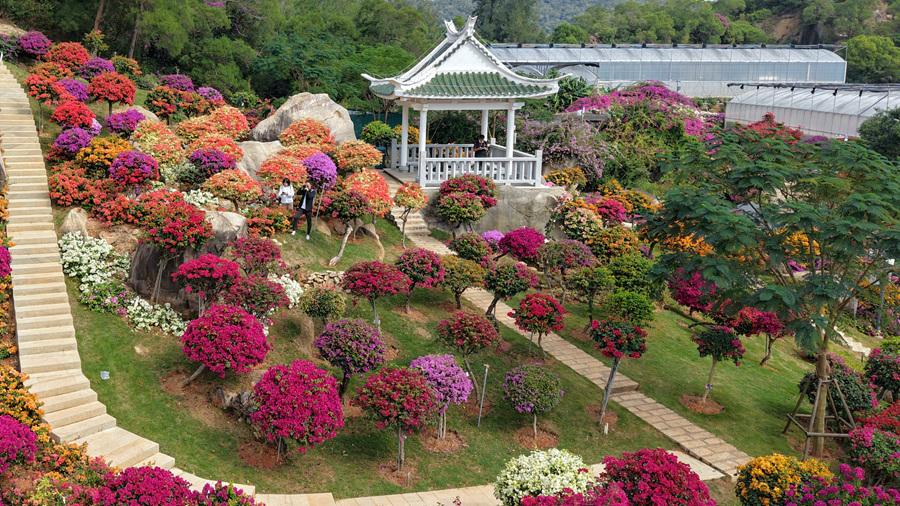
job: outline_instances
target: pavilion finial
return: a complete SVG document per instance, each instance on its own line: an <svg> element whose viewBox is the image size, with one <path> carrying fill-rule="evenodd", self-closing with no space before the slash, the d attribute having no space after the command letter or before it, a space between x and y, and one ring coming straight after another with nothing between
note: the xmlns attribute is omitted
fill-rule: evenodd
<svg viewBox="0 0 900 506"><path fill-rule="evenodd" d="M470 36L474 34L475 26L477 20L477 16L469 16L461 30L457 28L453 20L443 20L447 32L447 36L457 37L460 36Z"/></svg>

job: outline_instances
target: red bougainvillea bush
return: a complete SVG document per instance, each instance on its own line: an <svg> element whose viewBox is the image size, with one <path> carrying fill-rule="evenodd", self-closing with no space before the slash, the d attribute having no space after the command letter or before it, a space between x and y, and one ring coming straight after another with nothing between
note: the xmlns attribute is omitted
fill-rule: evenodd
<svg viewBox="0 0 900 506"><path fill-rule="evenodd" d="M498 248L502 255L508 255L519 261L533 264L537 262L539 249L544 245L545 241L544 235L538 231L530 227L523 227L507 232L498 243Z"/></svg>
<svg viewBox="0 0 900 506"><path fill-rule="evenodd" d="M287 307L290 302L282 285L265 277L254 274L235 281L224 293L223 299L226 303L241 307L257 317L269 323L268 318L278 309Z"/></svg>
<svg viewBox="0 0 900 506"><path fill-rule="evenodd" d="M181 264L172 276L173 281L185 287L185 293L196 293L202 301L211 301L216 299L219 293L231 286L240 275L239 265L235 262L210 253L206 253L196 258L189 260Z"/></svg>
<svg viewBox="0 0 900 506"><path fill-rule="evenodd" d="M538 336L538 344L541 348L541 337L553 331L562 330L564 323L563 318L566 312L563 306L552 296L541 293L532 293L526 295L520 302L517 308L507 314L514 318L516 326L520 329Z"/></svg>
<svg viewBox="0 0 900 506"><path fill-rule="evenodd" d="M450 318L442 320L438 323L437 330L438 336L442 342L456 350L465 357L478 352L485 348L495 345L499 340L499 333L489 320L483 315L461 311L456 311Z"/></svg>
<svg viewBox="0 0 900 506"><path fill-rule="evenodd" d="M239 238L230 244L231 254L247 275L256 274L265 276L279 269L284 267L281 250L277 243L269 239L253 236L244 238Z"/></svg>
<svg viewBox="0 0 900 506"><path fill-rule="evenodd" d="M370 169L364 169L349 176L345 179L344 183L347 189L358 192L364 196L368 202L370 211L376 216L383 217L387 215L393 206L393 203L386 180L380 173Z"/></svg>
<svg viewBox="0 0 900 506"><path fill-rule="evenodd" d="M704 313L709 313L712 309L716 301L717 287L715 283L704 279L701 273L697 272L688 273L681 269L677 269L669 283L669 288L674 299L680 304L686 307L691 311L698 311Z"/></svg>
<svg viewBox="0 0 900 506"><path fill-rule="evenodd" d="M642 449L632 453L624 452L621 458L606 456L603 461L605 468L604 473L599 476L601 480L618 483L633 506L715 506L715 501L710 498L708 488L686 464L679 462L676 456L662 449Z"/></svg>
<svg viewBox="0 0 900 506"><path fill-rule="evenodd" d="M202 184L202 189L211 193L218 197L231 201L237 210L240 210L242 206L258 200L262 195L262 187L257 181L243 171L234 169L235 170L225 170L213 175L206 181Z"/></svg>
<svg viewBox="0 0 900 506"><path fill-rule="evenodd" d="M63 66L71 70L77 69L84 64L90 59L90 55L86 48L81 44L77 42L60 42L52 46L47 53L43 55L43 60L54 62Z"/></svg>
<svg viewBox="0 0 900 506"><path fill-rule="evenodd" d="M239 307L224 305L213 305L201 316L189 323L181 339L185 356L191 361L198 362L203 366L216 374L223 379L227 371L242 374L248 372L255 366L263 362L270 348L262 324L251 314Z"/></svg>
<svg viewBox="0 0 900 506"><path fill-rule="evenodd" d="M466 193L475 195L480 199L484 209L489 209L497 205L496 191L496 185L494 181L479 175L471 174L467 174L457 177L451 178L441 183L439 190L439 195L443 196L455 193Z"/></svg>
<svg viewBox="0 0 900 506"><path fill-rule="evenodd" d="M409 310L410 300L413 289L417 286L427 288L431 288L442 282L444 279L445 272L439 255L433 251L421 248L412 248L404 251L398 258L395 263L396 267L410 279L411 283L407 292L406 307L407 313Z"/></svg>
<svg viewBox="0 0 900 506"><path fill-rule="evenodd" d="M647 332L639 326L624 321L606 320L594 320L591 325L591 335L597 347L604 356L615 359L619 359L623 357L640 358L646 350L646 342Z"/></svg>
<svg viewBox="0 0 900 506"><path fill-rule="evenodd" d="M310 118L305 118L294 122L281 132L279 139L283 145L287 146L304 145L311 145L318 146L321 151L327 152L334 148L335 141L334 136L326 125L320 121Z"/></svg>
<svg viewBox="0 0 900 506"><path fill-rule="evenodd" d="M309 449L335 437L344 424L341 401L337 391L335 379L323 370L306 360L296 360L287 365L277 365L270 368L254 386L252 398L258 409L250 414L250 422L269 443L275 443L280 451L287 441L295 441L299 452L304 453Z"/></svg>
<svg viewBox="0 0 900 506"><path fill-rule="evenodd" d="M136 86L130 79L123 75L113 72L108 72L99 75L91 80L88 87L89 94L97 100L102 100L107 101L110 115L112 112L112 105L115 103L133 104L136 91Z"/></svg>
<svg viewBox="0 0 900 506"><path fill-rule="evenodd" d="M396 267L377 261L356 263L345 271L342 281L342 288L353 295L370 301L374 309L375 299L385 296L408 293L411 283L410 278Z"/></svg>
<svg viewBox="0 0 900 506"><path fill-rule="evenodd" d="M168 255L174 255L189 248L197 248L212 236L211 225L205 219L205 213L196 207L181 200L175 200L167 206L160 206L152 210L142 221L143 237Z"/></svg>
<svg viewBox="0 0 900 506"><path fill-rule="evenodd" d="M69 128L80 127L89 130L95 120L96 116L87 105L74 100L70 100L63 103L56 108L50 118L55 123L64 129Z"/></svg>
<svg viewBox="0 0 900 506"><path fill-rule="evenodd" d="M354 375L367 372L373 370L384 362L385 345L378 330L359 319L342 319L326 325L322 333L317 337L313 343L324 359L334 366L342 370L343 374L339 392L342 398L345 393L350 379Z"/></svg>

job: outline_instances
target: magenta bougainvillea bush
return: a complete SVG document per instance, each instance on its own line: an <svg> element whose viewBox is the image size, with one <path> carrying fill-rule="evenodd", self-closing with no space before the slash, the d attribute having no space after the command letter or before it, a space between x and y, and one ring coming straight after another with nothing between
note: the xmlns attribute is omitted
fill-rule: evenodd
<svg viewBox="0 0 900 506"><path fill-rule="evenodd" d="M749 336L764 334L775 335L780 335L785 329L784 325L775 313L767 311L763 311L751 306L741 308L729 324L738 334Z"/></svg>
<svg viewBox="0 0 900 506"><path fill-rule="evenodd" d="M270 368L254 386L252 398L258 409L250 414L250 422L268 442L276 444L280 451L288 440L295 442L300 453L304 453L309 449L335 437L344 424L343 413L335 379L324 370L305 360L296 360L287 365L277 365Z"/></svg>
<svg viewBox="0 0 900 506"><path fill-rule="evenodd" d="M553 331L560 331L564 326L563 318L566 312L565 308L552 296L542 293L532 293L526 295L515 309L507 314L514 319L517 327L522 330L537 335L539 347L542 347L541 340L543 336Z"/></svg>
<svg viewBox="0 0 900 506"><path fill-rule="evenodd" d="M568 489L555 496L527 496L522 498L521 506L628 506L632 504L623 490L615 483L600 483L592 485L585 493L576 493Z"/></svg>
<svg viewBox="0 0 900 506"><path fill-rule="evenodd" d="M621 458L610 456L605 457L603 461L605 469L599 478L611 482L617 482L634 506L715 506L715 501L710 498L708 489L695 472L687 465L678 461L676 456L662 449L642 449L632 453L624 452Z"/></svg>
<svg viewBox="0 0 900 506"><path fill-rule="evenodd" d="M195 206L181 200L175 200L163 208L157 208L144 217L142 224L145 239L161 250L165 255L174 256L189 248L197 248L212 236L211 225L205 219L205 213Z"/></svg>
<svg viewBox="0 0 900 506"><path fill-rule="evenodd" d="M615 359L620 359L624 357L633 358L640 358L646 350L646 342L647 332L639 326L624 321L606 320L594 320L591 325L591 335L598 349L604 356Z"/></svg>
<svg viewBox="0 0 900 506"><path fill-rule="evenodd" d="M0 420L0 476L13 464L20 464L34 461L37 450L37 438L31 428L8 415L1 415Z"/></svg>
<svg viewBox="0 0 900 506"><path fill-rule="evenodd" d="M138 151L131 150L123 152L117 155L110 166L109 171L109 177L123 188L134 188L139 187L149 181L159 179L159 169L157 161L153 157Z"/></svg>
<svg viewBox="0 0 900 506"><path fill-rule="evenodd" d="M125 111L109 115L106 119L107 128L114 133L127 137L131 135L137 127L138 124L146 119L143 113L135 109L129 109Z"/></svg>
<svg viewBox="0 0 900 506"><path fill-rule="evenodd" d="M709 313L715 305L716 299L717 287L714 282L705 280L700 272L695 272L689 273L679 268L676 271L668 284L673 298L680 304L688 308L691 312L696 311L703 313Z"/></svg>
<svg viewBox="0 0 900 506"><path fill-rule="evenodd" d="M236 166L236 162L235 157L218 149L212 148L201 148L192 152L187 159L199 170L204 180L213 175L221 172L225 170L233 170Z"/></svg>
<svg viewBox="0 0 900 506"><path fill-rule="evenodd" d="M480 200L484 209L489 209L497 205L496 192L496 185L494 181L485 177L473 174L466 174L458 177L451 178L441 183L439 190L439 195L443 196L455 193L464 193L476 195Z"/></svg>
<svg viewBox="0 0 900 506"><path fill-rule="evenodd" d="M342 288L353 295L358 297L367 299L371 304L373 312L373 321L380 329L380 320L377 313L376 300L381 297L399 294L408 294L412 282L409 277L394 266L376 261L356 263L345 271L342 281Z"/></svg>
<svg viewBox="0 0 900 506"><path fill-rule="evenodd" d="M225 303L241 307L258 318L267 321L270 315L278 309L287 307L290 303L283 285L260 275L253 274L237 279L223 294L223 299Z"/></svg>
<svg viewBox="0 0 900 506"><path fill-rule="evenodd" d="M450 241L447 247L461 258L481 263L484 258L492 253L493 249L488 242L483 236L476 233L467 233L459 235Z"/></svg>
<svg viewBox="0 0 900 506"><path fill-rule="evenodd" d="M897 433L867 424L856 426L849 434L850 444L848 455L851 462L864 468L868 476L879 483L900 483L900 437Z"/></svg>
<svg viewBox="0 0 900 506"><path fill-rule="evenodd" d="M0 246L0 279L7 278L11 273L11 255L9 250L7 246Z"/></svg>
<svg viewBox="0 0 900 506"><path fill-rule="evenodd" d="M199 491L194 491L191 506L256 506L258 503L250 496L245 494L243 490L236 488L230 484L224 484L220 481L213 485L208 483L204 485L203 489Z"/></svg>
<svg viewBox="0 0 900 506"><path fill-rule="evenodd" d="M799 484L791 485L784 495L784 505L789 506L841 506L845 505L874 506L884 506L894 504L900 504L900 489L881 486L865 486L866 474L862 468L840 464L840 476L835 476L828 478L817 476L811 478Z"/></svg>
<svg viewBox="0 0 900 506"><path fill-rule="evenodd" d="M80 102L87 102L89 99L89 95L87 85L80 81L72 78L68 78L64 79L60 79L58 83L68 94L73 99Z"/></svg>
<svg viewBox="0 0 900 506"><path fill-rule="evenodd" d="M230 248L235 259L247 274L267 275L275 271L283 266L281 250L277 243L264 237L250 236L245 238L241 238L231 243Z"/></svg>
<svg viewBox="0 0 900 506"><path fill-rule="evenodd" d="M373 370L385 361L384 355L386 347L379 331L360 319L342 319L326 325L322 333L315 339L314 344L324 359L342 371L343 375L339 391L340 397L344 396L351 377L355 375Z"/></svg>
<svg viewBox="0 0 900 506"><path fill-rule="evenodd" d="M36 58L45 54L49 51L52 43L43 33L36 31L29 31L19 37L17 42L19 50L23 53L31 57Z"/></svg>
<svg viewBox="0 0 900 506"><path fill-rule="evenodd" d="M870 353L866 362L864 371L866 377L869 381L880 393L885 392L892 392L895 400L900 398L900 354L891 351L887 349L875 348Z"/></svg>
<svg viewBox="0 0 900 506"><path fill-rule="evenodd" d="M522 227L507 232L498 243L499 252L503 255L508 255L520 261L528 263L537 263L539 248L545 244L545 237L542 233L531 227Z"/></svg>
<svg viewBox="0 0 900 506"><path fill-rule="evenodd" d="M201 364L201 368L191 378L195 378L205 367L223 379L228 370L240 375L249 371L264 360L270 348L262 325L256 317L239 307L224 305L212 305L204 314L189 323L181 339L185 356L190 360Z"/></svg>
<svg viewBox="0 0 900 506"><path fill-rule="evenodd" d="M465 357L469 356L497 343L499 339L499 335L496 329L484 315L462 311L456 311L450 318L442 320L438 323L437 330L438 336L442 342L456 350Z"/></svg>
<svg viewBox="0 0 900 506"><path fill-rule="evenodd" d="M395 262L395 266L410 279L411 283L407 292L406 305L406 311L409 312L411 294L415 287L432 288L443 281L445 273L440 256L433 251L421 248L412 248L404 251Z"/></svg>
<svg viewBox="0 0 900 506"><path fill-rule="evenodd" d="M196 258L189 260L181 264L172 276L173 281L185 287L185 292L197 294L201 301L201 311L203 308L203 302L216 300L219 293L231 286L240 276L239 265L235 262L210 253L206 253Z"/></svg>
<svg viewBox="0 0 900 506"><path fill-rule="evenodd" d="M171 471L157 467L129 467L116 474L110 473L104 479L102 485L92 488L77 487L67 499L66 503L73 505L112 506L180 506L192 504L192 494L189 483L182 478L174 476Z"/></svg>

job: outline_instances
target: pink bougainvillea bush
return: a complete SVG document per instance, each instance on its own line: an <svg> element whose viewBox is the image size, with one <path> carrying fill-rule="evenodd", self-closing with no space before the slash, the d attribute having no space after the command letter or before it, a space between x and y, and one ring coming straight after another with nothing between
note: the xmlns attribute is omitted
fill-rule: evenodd
<svg viewBox="0 0 900 506"><path fill-rule="evenodd" d="M172 276L173 281L185 287L185 292L197 294L201 302L200 306L202 313L205 301L215 301L219 293L231 286L240 277L240 269L237 263L210 253L206 253L196 258L189 260L181 264Z"/></svg>
<svg viewBox="0 0 900 506"><path fill-rule="evenodd" d="M409 312L412 292L415 287L432 288L443 281L445 273L440 256L433 251L421 248L412 248L404 251L395 262L396 267L412 281L407 292L406 305L406 311Z"/></svg>
<svg viewBox="0 0 900 506"><path fill-rule="evenodd" d="M534 264L537 260L540 247L544 245L545 241L544 235L540 232L530 227L523 227L507 232L498 243L498 249L502 255L508 255L519 261Z"/></svg>
<svg viewBox="0 0 900 506"><path fill-rule="evenodd" d="M197 248L212 236L211 225L205 219L205 213L198 208L182 200L175 200L167 206L159 206L153 209L142 221L143 237L159 249L166 255L174 256L189 248Z"/></svg>
<svg viewBox="0 0 900 506"><path fill-rule="evenodd" d="M189 323L181 339L185 356L190 360L201 363L201 367L192 376L189 380L194 379L205 367L223 379L227 371L242 374L248 372L255 366L263 362L270 348L263 327L256 317L239 307L224 305L214 305L205 311L203 315Z"/></svg>
<svg viewBox="0 0 900 506"><path fill-rule="evenodd" d="M287 365L277 365L270 368L254 386L252 398L258 409L250 414L250 422L263 436L270 443L276 444L280 452L288 441L296 443L298 452L302 453L335 437L344 424L343 413L335 379L324 370L305 360L296 360Z"/></svg>
<svg viewBox="0 0 900 506"><path fill-rule="evenodd" d="M845 464L840 464L840 476L835 476L828 478L817 476L811 478L797 485L791 485L784 495L784 505L789 506L842 506L846 505L855 506L883 506L900 504L900 490L889 487L864 485L867 476L862 468L855 468Z"/></svg>
<svg viewBox="0 0 900 506"><path fill-rule="evenodd" d="M870 352L865 365L865 376L873 386L877 389L879 394L886 392L892 392L894 400L900 399L900 354L885 347L883 348L875 348Z"/></svg>
<svg viewBox="0 0 900 506"><path fill-rule="evenodd" d="M626 357L636 359L641 357L646 350L646 342L647 332L639 326L625 321L606 320L598 321L594 319L591 323L591 336L599 350L604 356L614 359L608 378L601 407L600 415L601 421L605 415L617 371L622 358Z"/></svg>
<svg viewBox="0 0 900 506"><path fill-rule="evenodd" d="M358 319L342 319L326 325L323 331L315 340L313 344L317 348L324 359L334 366L342 370L343 375L338 394L343 398L351 377L355 375L373 370L384 362L385 344L379 331L362 320Z"/></svg>
<svg viewBox="0 0 900 506"><path fill-rule="evenodd" d="M380 429L391 427L397 430L399 439L398 469L402 469L405 458L404 449L404 434L424 428L428 418L437 410L434 394L423 372L417 369L401 367L386 367L370 375L351 403L364 410L374 419L376 427Z"/></svg>
<svg viewBox="0 0 900 506"><path fill-rule="evenodd" d="M410 367L421 370L432 389L438 409L439 417L437 432L439 438L446 438L446 412L451 404L461 404L465 403L473 389L473 383L466 372L458 365L453 355L428 355L417 358L410 362Z"/></svg>
<svg viewBox="0 0 900 506"><path fill-rule="evenodd" d="M697 311L703 313L709 313L715 304L716 300L717 287L714 282L705 280L700 272L696 272L688 273L681 269L677 269L669 283L669 288L674 299L680 304L686 307L692 312Z"/></svg>
<svg viewBox="0 0 900 506"><path fill-rule="evenodd" d="M223 294L223 301L229 304L241 307L258 318L268 323L272 313L281 308L287 307L290 303L283 285L260 275L253 274L249 276L237 279Z"/></svg>
<svg viewBox="0 0 900 506"><path fill-rule="evenodd" d="M496 266L488 271L485 277L485 288L493 293L494 297L486 312L487 315L493 316L497 302L502 299L507 299L538 285L538 280L537 275L530 270L525 264L520 262L513 264L501 264Z"/></svg>
<svg viewBox="0 0 900 506"><path fill-rule="evenodd" d="M615 483L608 484L604 483L596 483L584 493L576 493L568 489L555 496L527 496L522 498L521 506L632 506L627 496L621 488Z"/></svg>
<svg viewBox="0 0 900 506"><path fill-rule="evenodd" d="M37 437L31 428L8 415L1 415L0 420L0 476L13 464L21 464L33 461L37 450Z"/></svg>
<svg viewBox="0 0 900 506"><path fill-rule="evenodd" d="M702 400L706 401L713 386L713 376L717 363L721 361L732 361L736 366L740 366L745 350L738 336L732 327L721 325L715 325L696 333L692 338L697 346L700 357L711 356L712 362Z"/></svg>
<svg viewBox="0 0 900 506"><path fill-rule="evenodd" d="M495 182L485 177L473 174L467 174L457 177L451 178L441 183L439 190L439 195L443 196L455 193L465 193L472 194L478 197L484 209L489 209L497 205L496 191L497 191Z"/></svg>
<svg viewBox="0 0 900 506"><path fill-rule="evenodd" d="M507 314L514 319L516 326L521 330L537 335L538 345L542 349L541 341L543 336L553 331L561 331L564 325L563 318L566 312L565 308L552 296L541 293L532 293L526 295L520 302L517 308Z"/></svg>
<svg viewBox="0 0 900 506"><path fill-rule="evenodd" d="M137 189L149 181L159 179L158 163L154 158L141 152L132 150L119 153L113 161L109 169L109 177L124 188L132 188Z"/></svg>
<svg viewBox="0 0 900 506"><path fill-rule="evenodd" d="M252 274L267 275L283 267L282 255L281 250L277 243L267 238L250 236L238 239L230 244L230 248L235 259L248 275Z"/></svg>
<svg viewBox="0 0 900 506"><path fill-rule="evenodd" d="M380 329L380 323L376 306L376 300L381 297L399 294L407 294L410 289L411 281L409 277L394 266L376 261L370 261L356 263L345 271L342 281L342 288L353 295L368 300L373 308L373 321Z"/></svg>
<svg viewBox="0 0 900 506"><path fill-rule="evenodd" d="M224 484L220 481L213 485L208 483L204 485L202 490L193 492L191 506L256 506L259 504L250 496L245 494L243 490L236 488L231 484Z"/></svg>
<svg viewBox="0 0 900 506"><path fill-rule="evenodd" d="M443 343L459 352L467 360L469 356L497 343L499 339L499 333L489 320L483 315L462 311L458 311L452 314L450 318L442 320L438 323L437 332L439 338Z"/></svg>
<svg viewBox="0 0 900 506"><path fill-rule="evenodd" d="M879 483L900 483L900 434L876 427L872 425L865 424L856 426L849 434L850 444L848 454L851 462L864 468L869 477Z"/></svg>
<svg viewBox="0 0 900 506"><path fill-rule="evenodd" d="M618 483L633 506L715 506L715 501L710 498L708 489L695 472L687 465L678 461L676 456L662 449L642 449L632 453L624 452L621 458L606 456L603 461L606 470L600 475L600 480Z"/></svg>
<svg viewBox="0 0 900 506"><path fill-rule="evenodd" d="M189 483L182 478L174 476L171 471L157 467L129 467L116 474L110 473L106 475L101 485L93 488L76 487L66 500L66 504L88 506L182 506L191 504L192 494Z"/></svg>

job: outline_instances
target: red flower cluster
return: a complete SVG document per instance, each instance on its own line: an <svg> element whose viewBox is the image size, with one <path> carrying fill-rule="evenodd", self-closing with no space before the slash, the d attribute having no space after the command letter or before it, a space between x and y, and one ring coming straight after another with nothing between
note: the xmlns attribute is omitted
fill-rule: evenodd
<svg viewBox="0 0 900 506"><path fill-rule="evenodd" d="M377 427L381 429L391 426L398 427L404 431L414 431L424 426L430 416L436 412L437 407L432 389L421 370L403 367L386 367L369 376L364 386L359 389L356 397L352 400L352 404L368 412L375 420Z"/></svg>
<svg viewBox="0 0 900 506"><path fill-rule="evenodd" d="M646 350L646 342L647 332L640 327L626 322L605 320L601 321L594 320L591 324L591 330L592 338L603 355L612 358L620 358L626 355L630 358L640 358Z"/></svg>
<svg viewBox="0 0 900 506"><path fill-rule="evenodd" d="M378 298L384 296L409 293L411 282L410 278L396 267L376 261L356 263L345 272L342 281L342 288L353 295L373 301Z"/></svg>
<svg viewBox="0 0 900 506"><path fill-rule="evenodd" d="M502 254L511 256L517 260L528 263L535 263L538 259L538 254L540 247L545 243L545 237L542 233L531 227L522 227L508 232L502 237L498 243L498 247Z"/></svg>
<svg viewBox="0 0 900 506"><path fill-rule="evenodd" d="M741 309L729 324L739 334L747 336L766 334L773 336L778 336L782 334L785 329L784 325L775 313L765 311L761 311L752 306L748 306Z"/></svg>
<svg viewBox="0 0 900 506"><path fill-rule="evenodd" d="M226 371L230 370L237 374L249 372L253 367L263 362L270 348L261 323L251 314L239 307L224 305L213 305L203 315L189 323L181 339L185 356L190 360L201 363L221 378L225 377Z"/></svg>
<svg viewBox="0 0 900 506"><path fill-rule="evenodd" d="M282 254L280 247L272 240L261 237L252 237L240 238L230 244L233 256L238 263L248 275L256 274L264 276L277 269L283 267Z"/></svg>
<svg viewBox="0 0 900 506"><path fill-rule="evenodd" d="M768 111L760 121L743 126L739 126L737 132L752 132L763 137L773 138L778 139L790 145L796 144L803 136L803 132L801 130L788 127L781 123L776 122L774 113Z"/></svg>
<svg viewBox="0 0 900 506"><path fill-rule="evenodd" d="M632 453L624 452L621 458L606 456L603 461L605 469L600 477L603 481L617 482L631 502L632 506L715 506L715 501L710 498L708 488L687 465L678 461L676 456L662 449L642 449Z"/></svg>
<svg viewBox="0 0 900 506"><path fill-rule="evenodd" d="M59 124L62 129L77 127L89 129L96 117L89 107L83 103L74 100L70 100L63 103L56 108L50 118L55 123Z"/></svg>
<svg viewBox="0 0 900 506"><path fill-rule="evenodd" d="M288 365L277 365L270 368L254 386L252 399L259 408L250 415L250 421L270 443L274 443L283 440L292 440L298 443L298 451L305 453L308 449L335 437L344 424L341 402L337 392L335 379L325 371L304 360L297 360Z"/></svg>
<svg viewBox="0 0 900 506"><path fill-rule="evenodd" d="M694 335L692 339L697 346L700 357L711 356L715 361L732 360L738 367L746 350L737 336L734 329L728 326L716 325L700 332Z"/></svg>
<svg viewBox="0 0 900 506"><path fill-rule="evenodd" d="M86 48L81 44L77 42L61 42L53 45L50 49L42 58L47 61L56 63L70 70L74 70L82 66L90 59L90 55Z"/></svg>
<svg viewBox="0 0 900 506"><path fill-rule="evenodd" d="M532 293L526 295L520 302L518 307L507 315L515 319L516 326L523 331L534 333L540 336L545 335L551 331L559 331L564 327L563 316L566 312L562 305L552 296L541 293Z"/></svg>
<svg viewBox="0 0 900 506"><path fill-rule="evenodd" d="M464 356L468 356L496 343L499 339L499 334L493 325L484 315L458 311L448 319L442 320L438 323L437 330L438 337L447 345L452 347Z"/></svg>
<svg viewBox="0 0 900 506"><path fill-rule="evenodd" d="M184 286L187 293L196 293L202 298L212 300L223 290L231 286L240 275L239 267L237 263L210 253L206 253L196 258L183 263L172 276L173 281Z"/></svg>
<svg viewBox="0 0 900 506"><path fill-rule="evenodd" d="M25 80L25 85L29 96L46 105L50 105L62 102L74 101L74 99L59 82L55 76L50 76L35 74L29 74Z"/></svg>
<svg viewBox="0 0 900 506"><path fill-rule="evenodd" d="M692 311L697 311L707 313L711 311L715 303L717 290L717 285L713 282L705 280L700 272L687 273L679 267L676 271L673 277L668 284L673 297L678 303L686 307Z"/></svg>
<svg viewBox="0 0 900 506"><path fill-rule="evenodd" d="M269 314L279 308L288 306L289 302L284 287L280 284L258 275L251 275L235 281L224 294L224 302L241 307L262 320L267 318Z"/></svg>
<svg viewBox="0 0 900 506"><path fill-rule="evenodd" d="M136 86L129 78L121 74L114 72L105 72L92 79L89 84L88 89L89 94L97 99L105 100L110 103L110 108L112 103L118 103L133 104L136 91Z"/></svg>
<svg viewBox="0 0 900 506"><path fill-rule="evenodd" d="M170 204L163 206L157 206L149 209L143 208L148 212L141 222L144 234L144 238L169 255L174 255L189 248L197 248L212 236L211 225L205 219L205 213L196 207L182 200L173 200Z"/></svg>

